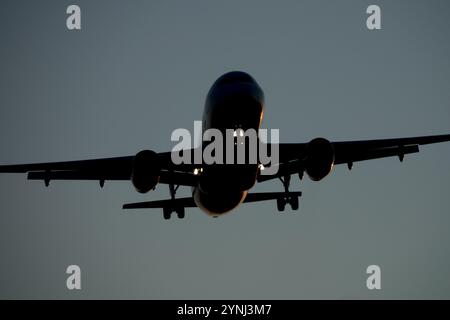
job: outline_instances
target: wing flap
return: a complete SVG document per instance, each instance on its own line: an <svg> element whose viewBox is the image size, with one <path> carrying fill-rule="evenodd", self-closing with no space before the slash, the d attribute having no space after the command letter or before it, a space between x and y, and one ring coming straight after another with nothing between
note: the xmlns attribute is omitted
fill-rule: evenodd
<svg viewBox="0 0 450 320"><path fill-rule="evenodd" d="M56 180L130 180L130 174L124 173L114 173L102 174L101 172L89 171L33 171L29 172L27 176L28 180L49 180L47 181Z"/></svg>
<svg viewBox="0 0 450 320"><path fill-rule="evenodd" d="M0 166L0 173L24 173L32 171L59 171L57 170L66 171L91 171L110 172L119 170L131 172L133 156L128 156L124 157L109 158L97 159L83 160L60 162L38 163L29 164L7 165Z"/></svg>
<svg viewBox="0 0 450 320"><path fill-rule="evenodd" d="M424 136L404 138L383 139L367 140L352 141L332 142L336 149L337 148L348 149L348 148L355 149L365 149L386 148L398 146L413 145L424 145L443 142L450 141L450 133L445 135Z"/></svg>
<svg viewBox="0 0 450 320"><path fill-rule="evenodd" d="M398 156L402 161L405 154L410 154L419 152L419 148L418 145L410 145L408 146L390 147L386 148L376 149L360 150L356 150L345 152L343 152L338 149L337 148L336 153L335 164L350 163L361 161L383 158L388 157Z"/></svg>
<svg viewBox="0 0 450 320"><path fill-rule="evenodd" d="M108 172L94 171L33 171L28 173L27 179L32 180L42 180L47 182L54 180L91 180L106 181L104 180L116 181L131 180L131 172L125 171ZM162 170L159 183L189 186L196 186L199 178L195 175L188 173Z"/></svg>

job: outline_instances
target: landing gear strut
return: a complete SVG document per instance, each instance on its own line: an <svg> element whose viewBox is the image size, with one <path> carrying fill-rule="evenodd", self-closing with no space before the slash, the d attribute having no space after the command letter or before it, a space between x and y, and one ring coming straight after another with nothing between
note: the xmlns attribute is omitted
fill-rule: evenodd
<svg viewBox="0 0 450 320"><path fill-rule="evenodd" d="M166 220L170 219L173 212L176 212L179 219L183 219L185 216L185 208L183 207L164 207L163 210L163 216ZM169 183L169 188L172 201L173 200L175 200L176 191L178 190L179 185L175 187L172 183L170 185Z"/></svg>
<svg viewBox="0 0 450 320"><path fill-rule="evenodd" d="M278 198L277 201L277 207L278 211L283 212L285 209L286 203L290 205L292 210L298 210L299 208L299 197L289 192L289 189L291 177L290 175L286 175L288 176L281 177L279 178L283 185L285 190L285 192L284 196Z"/></svg>

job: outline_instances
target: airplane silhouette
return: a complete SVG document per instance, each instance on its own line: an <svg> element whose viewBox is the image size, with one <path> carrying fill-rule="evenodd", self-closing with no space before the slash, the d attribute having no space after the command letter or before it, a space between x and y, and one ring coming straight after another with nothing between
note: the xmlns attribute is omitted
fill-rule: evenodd
<svg viewBox="0 0 450 320"><path fill-rule="evenodd" d="M291 175L298 174L301 180L305 171L313 181L320 181L330 173L334 165L346 164L350 170L355 162L373 159L397 156L402 162L405 155L419 152L419 145L450 141L450 134L442 135L389 139L357 141L331 142L323 138L317 138L305 143L278 143L279 162L269 164L276 167L276 173L271 175L260 174L264 168L261 162L238 164L192 164L186 163L174 164L172 156L174 151L159 153L149 150L142 151L133 156L62 162L10 165L0 166L0 173L28 173L28 180L43 180L47 187L51 180L97 180L102 188L106 180L130 180L138 192L145 193L154 189L158 183L169 184L170 199L126 204L123 209L154 208L163 208L163 218L169 219L174 211L180 219L185 217L185 207L198 207L211 216L217 217L232 210L242 203L272 200L276 200L278 210L283 212L287 203L294 210L298 210L301 193L289 191ZM204 129L215 128L222 132L230 128L234 130L259 129L263 117L264 101L264 93L255 80L246 72L234 71L223 75L216 80L209 91L206 99L202 122ZM285 191L279 192L248 193L254 184L279 178ZM179 186L192 186L192 197L176 198L176 192ZM205 148L208 143L204 141L200 147ZM194 148L182 152L195 152Z"/></svg>

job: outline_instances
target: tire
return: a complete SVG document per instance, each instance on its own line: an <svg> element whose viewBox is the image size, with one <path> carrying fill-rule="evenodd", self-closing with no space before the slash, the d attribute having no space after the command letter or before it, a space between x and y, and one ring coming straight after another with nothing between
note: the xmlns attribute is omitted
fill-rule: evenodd
<svg viewBox="0 0 450 320"><path fill-rule="evenodd" d="M279 212L283 212L285 209L286 202L284 198L278 198L277 201L277 208Z"/></svg>
<svg viewBox="0 0 450 320"><path fill-rule="evenodd" d="M294 210L298 210L299 208L299 198L295 196L290 198L290 205L293 211Z"/></svg>
<svg viewBox="0 0 450 320"><path fill-rule="evenodd" d="M166 207L164 208L163 209L163 216L165 220L169 220L171 216L172 211L171 210L171 209Z"/></svg>
<svg viewBox="0 0 450 320"><path fill-rule="evenodd" d="M179 219L183 219L185 216L185 209L183 208L178 208L176 211Z"/></svg>

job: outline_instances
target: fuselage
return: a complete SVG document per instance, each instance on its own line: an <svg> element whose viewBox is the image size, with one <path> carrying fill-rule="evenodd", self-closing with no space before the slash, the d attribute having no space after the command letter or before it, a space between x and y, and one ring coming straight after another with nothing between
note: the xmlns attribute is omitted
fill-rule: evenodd
<svg viewBox="0 0 450 320"><path fill-rule="evenodd" d="M255 80L247 73L235 71L224 74L216 80L207 94L202 121L203 130L218 129L224 136L227 129L246 131L250 129L258 131L262 121L264 109L264 93ZM258 163L234 164L224 164L211 164L203 166L198 185L193 190L194 199L198 207L211 216L219 216L232 210L244 201L248 190L255 184L258 171ZM204 149L210 142L203 142Z"/></svg>

